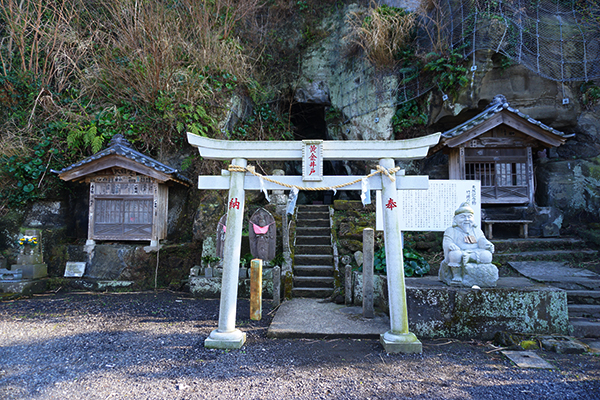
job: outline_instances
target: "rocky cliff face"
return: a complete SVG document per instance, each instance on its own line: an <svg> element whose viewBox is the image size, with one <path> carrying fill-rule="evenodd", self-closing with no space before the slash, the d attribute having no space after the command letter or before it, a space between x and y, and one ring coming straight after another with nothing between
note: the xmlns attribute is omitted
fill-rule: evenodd
<svg viewBox="0 0 600 400"><path fill-rule="evenodd" d="M429 122L422 130L423 134L450 129L481 111L497 94L504 94L511 106L555 129L577 135L564 145L541 154L536 166L537 182L537 202L544 207L557 207L568 219L585 214L600 221L600 212L597 203L600 196L600 184L596 175L600 148L600 105L583 107L581 102L580 83L564 84L543 78L521 65L507 62L505 57L492 51L478 51L469 63L477 66L476 70L468 73L469 83L460 89L456 95L444 101L438 91L432 89L427 95ZM346 44L344 40L348 33L347 17L362 8L357 4L350 4L323 19L321 28L328 32L326 38L308 47L302 56L299 78L289 85L295 88L295 102L318 105L333 111L327 119L327 131L324 139L349 140L393 140L392 118L396 109L390 96L397 93L398 75L373 69L366 60L359 56L349 57L344 52ZM422 172L435 172L443 175L445 157L432 157L422 163Z"/></svg>

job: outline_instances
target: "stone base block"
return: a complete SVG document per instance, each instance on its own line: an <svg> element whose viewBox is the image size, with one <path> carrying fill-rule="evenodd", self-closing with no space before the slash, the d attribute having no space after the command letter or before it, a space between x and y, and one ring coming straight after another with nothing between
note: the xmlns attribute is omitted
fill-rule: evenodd
<svg viewBox="0 0 600 400"><path fill-rule="evenodd" d="M481 287L496 287L499 278L498 269L494 264L479 264L469 263L464 266L464 268L460 268L460 276L457 276L453 270L448 266L446 262L441 262L438 276L441 281L451 286L471 287L475 285Z"/></svg>
<svg viewBox="0 0 600 400"><path fill-rule="evenodd" d="M401 334L396 334L389 332L385 333L380 335L380 342L387 353L414 354L422 354L422 344L413 333Z"/></svg>
<svg viewBox="0 0 600 400"><path fill-rule="evenodd" d="M246 340L246 333L245 333L237 329L231 332L219 332L218 330L214 330L204 342L204 347L212 349L240 349L244 344Z"/></svg>
<svg viewBox="0 0 600 400"><path fill-rule="evenodd" d="M47 265L44 263L40 263L38 264L16 264L11 266L11 270L15 271L18 269L22 270L22 278L31 280L36 279L47 277Z"/></svg>
<svg viewBox="0 0 600 400"><path fill-rule="evenodd" d="M0 282L0 293L13 293L18 294L29 295L39 293L43 293L46 289L46 280L29 280L31 281Z"/></svg>
<svg viewBox="0 0 600 400"><path fill-rule="evenodd" d="M572 331L569 321L566 292L560 289L533 282L525 278L500 278L497 287L477 289L447 286L434 276L420 278L406 278L407 303L410 331L422 338L446 337L492 339L495 333L499 331L517 332L528 334L560 334L569 335Z"/></svg>

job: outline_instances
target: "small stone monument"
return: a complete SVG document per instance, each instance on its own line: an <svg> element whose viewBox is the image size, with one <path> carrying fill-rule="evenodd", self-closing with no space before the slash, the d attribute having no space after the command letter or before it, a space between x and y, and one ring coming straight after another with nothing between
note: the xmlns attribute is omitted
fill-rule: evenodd
<svg viewBox="0 0 600 400"><path fill-rule="evenodd" d="M220 219L218 223L216 237L216 256L222 260L224 251L224 245L226 230L226 226L227 214L224 214Z"/></svg>
<svg viewBox="0 0 600 400"><path fill-rule="evenodd" d="M47 276L47 266L44 262L43 264L41 232L38 230L26 230L24 234L18 239L18 243L20 251L17 257L17 264L11 266L11 270L13 271L22 270L22 278L31 280L41 278Z"/></svg>
<svg viewBox="0 0 600 400"><path fill-rule="evenodd" d="M452 226L445 230L443 239L444 259L440 265L439 276L440 280L451 286L476 287L495 287L498 279L498 268L492 264L492 254L494 250L494 245L486 239L482 230L477 227L474 220L474 211L469 203L463 203L455 212Z"/></svg>
<svg viewBox="0 0 600 400"><path fill-rule="evenodd" d="M269 212L262 208L259 208L252 216L249 221L249 234L250 250L253 257L260 259L266 262L270 261L275 257L276 247L276 226L274 218Z"/></svg>

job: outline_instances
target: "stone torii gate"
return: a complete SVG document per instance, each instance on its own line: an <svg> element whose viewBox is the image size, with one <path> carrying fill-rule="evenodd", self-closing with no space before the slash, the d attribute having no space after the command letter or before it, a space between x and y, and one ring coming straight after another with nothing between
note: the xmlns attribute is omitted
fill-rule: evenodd
<svg viewBox="0 0 600 400"><path fill-rule="evenodd" d="M240 254L245 196L245 190L279 190L283 188L302 190L363 190L381 190L384 204L384 234L386 257L390 320L390 330L381 335L381 342L387 352L402 353L421 353L422 343L409 331L404 276L404 270L398 208L397 189L428 189L428 176L407 176L395 166L395 160L411 160L424 158L430 148L438 143L440 137L438 133L419 138L397 141L329 141L315 140L293 141L257 141L249 142L212 139L188 133L188 142L198 150L203 159L232 160L228 171L222 171L222 176L199 176L198 189L229 189L228 207L224 248L222 284L218 328L212 331L204 343L206 348L240 349L246 341L246 334L235 327ZM336 160L380 160L377 170L365 176L323 176L323 159ZM252 166L248 166L248 160L281 161L303 160L303 176L263 176L257 173Z"/></svg>

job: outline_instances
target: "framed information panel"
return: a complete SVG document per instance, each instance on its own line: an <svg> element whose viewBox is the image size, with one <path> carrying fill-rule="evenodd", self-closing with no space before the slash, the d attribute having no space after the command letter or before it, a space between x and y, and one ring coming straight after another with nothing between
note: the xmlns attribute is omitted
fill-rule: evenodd
<svg viewBox="0 0 600 400"><path fill-rule="evenodd" d="M398 207L400 211L400 226L402 231L442 231L451 226L455 211L463 202L468 202L475 211L475 221L479 224L481 220L481 193L479 180L429 180L429 190L398 190ZM381 191L377 191L376 204L376 230L383 230Z"/></svg>

